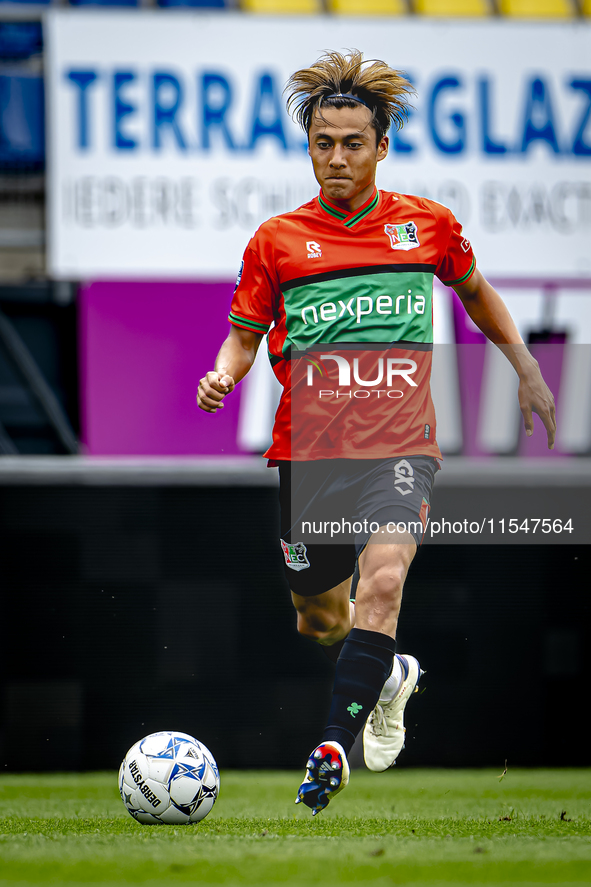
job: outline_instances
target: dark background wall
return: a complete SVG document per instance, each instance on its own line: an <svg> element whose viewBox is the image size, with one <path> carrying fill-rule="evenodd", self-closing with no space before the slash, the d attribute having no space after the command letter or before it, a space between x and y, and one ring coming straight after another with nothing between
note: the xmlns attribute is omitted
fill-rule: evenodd
<svg viewBox="0 0 591 887"><path fill-rule="evenodd" d="M74 436L79 432L78 390L77 311L75 300L76 286L61 282L36 281L21 285L0 285L0 454L46 455L63 454L67 451L31 388L30 381L22 371L22 363L14 359L14 348L25 351L56 400ZM1 207L1 183L0 179L0 211Z"/></svg>
<svg viewBox="0 0 591 887"><path fill-rule="evenodd" d="M298 636L276 541L276 492L271 488L228 488L8 486L0 489L1 590L0 769L9 770L115 768L132 742L157 729L179 729L204 740L223 767L300 767L320 736L330 692L332 666L312 643ZM589 657L589 548L581 546L425 546L414 561L405 592L398 650L414 653L427 670L423 691L407 709L408 742L400 765L517 765L571 765L588 763L585 702L591 677Z"/></svg>

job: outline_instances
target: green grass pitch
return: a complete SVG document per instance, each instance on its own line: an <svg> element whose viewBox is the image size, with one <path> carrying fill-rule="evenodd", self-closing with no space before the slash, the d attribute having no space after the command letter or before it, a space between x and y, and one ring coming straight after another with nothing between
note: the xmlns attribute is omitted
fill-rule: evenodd
<svg viewBox="0 0 591 887"><path fill-rule="evenodd" d="M394 770L380 775L354 770L349 787L329 804L328 809L313 819L307 807L293 805L300 775L296 772L223 772L219 799L207 820L193 826L141 826L126 813L118 794L116 773L0 775L0 885L54 884L123 884L326 885L486 885L591 884L591 770L509 770L503 779L491 770Z"/></svg>

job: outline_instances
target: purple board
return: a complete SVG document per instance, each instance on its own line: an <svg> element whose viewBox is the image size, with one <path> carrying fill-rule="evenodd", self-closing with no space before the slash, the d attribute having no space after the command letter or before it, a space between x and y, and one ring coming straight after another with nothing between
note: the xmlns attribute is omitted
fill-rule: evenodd
<svg viewBox="0 0 591 887"><path fill-rule="evenodd" d="M218 350L229 331L228 315L234 282L160 282L96 282L82 287L80 294L80 357L82 440L85 451L92 455L243 455L237 441L242 386L227 400L224 409L214 416L197 409L195 399L199 378L213 367ZM482 403L482 382L486 339L472 324L454 293L453 314L458 366L459 396L463 430L463 455L489 457L478 442L478 424ZM559 340L530 345L558 402L561 385L564 349L563 337ZM547 457L546 435L541 422L536 416L534 437L526 439L521 428L513 452L526 457ZM524 289L532 284L525 280Z"/></svg>
<svg viewBox="0 0 591 887"><path fill-rule="evenodd" d="M469 456L483 455L477 443L477 429L481 387L484 363L486 338L475 326L467 314L457 294L452 291L455 338L457 345L457 355L461 402L462 404L463 444L463 454Z"/></svg>
<svg viewBox="0 0 591 887"><path fill-rule="evenodd" d="M199 410L195 401L199 378L213 368L218 349L230 330L227 319L234 283L152 282L95 282L82 287L80 294L80 346L82 441L86 452L93 455L156 455L239 454L236 439L240 393L240 385L221 412L212 416Z"/></svg>

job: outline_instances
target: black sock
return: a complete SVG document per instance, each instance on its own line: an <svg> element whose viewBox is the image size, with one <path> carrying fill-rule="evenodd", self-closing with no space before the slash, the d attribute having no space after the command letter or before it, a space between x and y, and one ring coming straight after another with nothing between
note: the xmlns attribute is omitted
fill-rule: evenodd
<svg viewBox="0 0 591 887"><path fill-rule="evenodd" d="M322 651L327 657L330 661L331 660L335 665L337 661L345 643L347 638L343 638L332 645L320 645Z"/></svg>
<svg viewBox="0 0 591 887"><path fill-rule="evenodd" d="M389 636L373 631L353 628L346 640L336 666L331 707L322 741L332 740L339 742L348 755L357 736L377 702L384 683L391 672L393 659L396 649L396 641Z"/></svg>

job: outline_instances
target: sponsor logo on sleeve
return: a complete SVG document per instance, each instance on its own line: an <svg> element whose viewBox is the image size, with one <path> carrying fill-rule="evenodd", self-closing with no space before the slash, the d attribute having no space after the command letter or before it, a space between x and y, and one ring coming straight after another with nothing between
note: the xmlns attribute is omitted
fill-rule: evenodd
<svg viewBox="0 0 591 887"><path fill-rule="evenodd" d="M418 237L418 230L414 221L409 221L401 224L385 224L384 229L390 240L391 248L395 250L402 250L407 251L421 246Z"/></svg>
<svg viewBox="0 0 591 887"><path fill-rule="evenodd" d="M241 261L240 267L238 273L234 290L234 292L236 291L241 281L244 265L244 261Z"/></svg>

